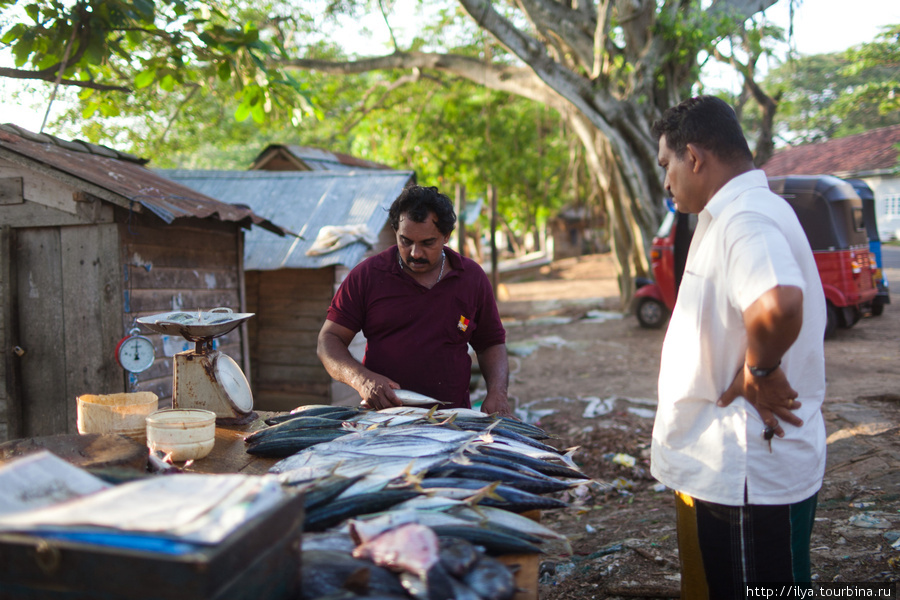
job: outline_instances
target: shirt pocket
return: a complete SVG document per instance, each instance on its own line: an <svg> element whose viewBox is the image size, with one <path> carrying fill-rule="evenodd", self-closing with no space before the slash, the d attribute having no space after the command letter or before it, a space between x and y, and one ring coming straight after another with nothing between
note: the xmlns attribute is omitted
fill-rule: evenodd
<svg viewBox="0 0 900 600"><path fill-rule="evenodd" d="M451 313L442 318L446 319L445 330L449 344L468 344L477 328L476 315L476 307L472 304L456 298L451 305L452 309Z"/></svg>

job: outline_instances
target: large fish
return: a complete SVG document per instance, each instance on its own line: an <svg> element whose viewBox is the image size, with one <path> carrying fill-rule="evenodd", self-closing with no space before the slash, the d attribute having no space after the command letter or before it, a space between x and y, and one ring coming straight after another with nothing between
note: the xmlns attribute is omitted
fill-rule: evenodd
<svg viewBox="0 0 900 600"><path fill-rule="evenodd" d="M372 562L354 558L348 554L332 551L302 552L300 561L302 586L300 593L301 600L315 600L321 597L347 590L360 595L371 596L378 594L387 594L402 598L407 597L404 589L395 575L386 569L379 567Z"/></svg>
<svg viewBox="0 0 900 600"><path fill-rule="evenodd" d="M491 465L473 463L468 465L453 462L433 466L426 474L426 478L441 477L453 477L474 479L491 482L496 481L522 490L540 494L565 490L570 488L573 484L550 478L538 478L515 471Z"/></svg>
<svg viewBox="0 0 900 600"><path fill-rule="evenodd" d="M479 454L497 457L512 462L516 462L529 468L550 476L571 478L576 479L589 479L580 470L548 460L532 457L504 448L502 444L491 444L479 448Z"/></svg>
<svg viewBox="0 0 900 600"><path fill-rule="evenodd" d="M448 404L448 402L441 401L409 390L398 389L393 390L397 398L400 399L404 406L414 406L418 407L427 406Z"/></svg>
<svg viewBox="0 0 900 600"><path fill-rule="evenodd" d="M464 577L465 584L477 594L483 600L511 600L515 594L516 590L515 579L509 568L498 560L490 557L482 557L476 564Z"/></svg>
<svg viewBox="0 0 900 600"><path fill-rule="evenodd" d="M270 436L289 431L304 429L341 429L343 425L341 421L319 417L309 417L303 416L276 424L256 431L243 439L248 443L253 443Z"/></svg>
<svg viewBox="0 0 900 600"><path fill-rule="evenodd" d="M268 436L249 445L245 452L258 456L280 458L290 456L302 450L324 442L333 440L348 434L346 430L334 429L313 429L307 430L289 431Z"/></svg>
<svg viewBox="0 0 900 600"><path fill-rule="evenodd" d="M439 546L437 536L431 528L415 523L407 523L369 537L365 535L365 530L353 530L360 536L359 544L353 552L354 557L368 559L378 565L394 570L406 571L425 579L429 571L439 560Z"/></svg>
<svg viewBox="0 0 900 600"><path fill-rule="evenodd" d="M472 498L473 492L485 490L482 497L475 499L474 504L499 508L503 508L512 512L519 513L537 509L542 510L568 507L567 503L551 498L523 491L511 486L500 485L496 481L488 490L483 486L483 482L464 478L430 478L424 480L417 486L427 494L459 499Z"/></svg>
<svg viewBox="0 0 900 600"><path fill-rule="evenodd" d="M304 519L304 531L322 531L351 517L359 515L383 511L399 503L419 495L419 492L408 490L384 490L377 492L338 499L305 514Z"/></svg>
<svg viewBox="0 0 900 600"><path fill-rule="evenodd" d="M343 420L360 413L362 409L355 407L347 407L328 405L305 405L293 409L290 413L277 415L267 418L264 422L269 425L272 425L299 417L305 417L314 416L339 420Z"/></svg>
<svg viewBox="0 0 900 600"><path fill-rule="evenodd" d="M462 538L478 546L485 548L486 552L491 555L518 554L543 553L541 548L516 536L482 528L470 527L438 526L433 528L434 532L441 538L446 537Z"/></svg>

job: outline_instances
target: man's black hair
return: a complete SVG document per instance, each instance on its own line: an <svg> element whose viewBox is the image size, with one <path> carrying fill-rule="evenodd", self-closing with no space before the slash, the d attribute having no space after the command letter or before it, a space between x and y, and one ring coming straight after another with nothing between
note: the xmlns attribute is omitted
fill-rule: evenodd
<svg viewBox="0 0 900 600"><path fill-rule="evenodd" d="M430 212L436 216L435 224L440 232L444 235L448 235L455 229L456 217L452 202L446 195L440 193L436 187L411 186L404 189L389 209L389 222L396 232L399 228L399 221L402 214L407 214L412 221L424 224Z"/></svg>
<svg viewBox="0 0 900 600"><path fill-rule="evenodd" d="M748 160L752 161L753 157L737 117L731 106L724 101L714 96L704 95L691 98L665 111L660 119L653 124L651 130L658 141L664 134L667 146L681 159L688 144L693 144L711 152L726 162Z"/></svg>

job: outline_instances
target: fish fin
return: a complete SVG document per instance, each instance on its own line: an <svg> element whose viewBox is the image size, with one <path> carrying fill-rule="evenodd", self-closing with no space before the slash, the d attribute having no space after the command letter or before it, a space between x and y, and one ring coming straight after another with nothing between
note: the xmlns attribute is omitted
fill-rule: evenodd
<svg viewBox="0 0 900 600"><path fill-rule="evenodd" d="M437 410L438 406L436 403L426 414L423 418L424 418L429 421L435 421L435 414Z"/></svg>
<svg viewBox="0 0 900 600"><path fill-rule="evenodd" d="M472 463L461 449L458 449L449 457L448 462L452 462L458 464L464 465L468 465L472 464Z"/></svg>
<svg viewBox="0 0 900 600"><path fill-rule="evenodd" d="M421 483L425 478L424 470L421 474L415 474L411 471L415 465L416 461L414 460L410 462L410 463L400 476L401 479L404 485L410 487L414 490L421 493L426 493L425 489L421 487Z"/></svg>
<svg viewBox="0 0 900 600"><path fill-rule="evenodd" d="M568 449L564 452L566 453L560 455L561 459L569 466L575 469L580 471L580 469L575 463L572 457L576 451L581 447L579 446L575 446Z"/></svg>
<svg viewBox="0 0 900 600"><path fill-rule="evenodd" d="M474 494L463 500L464 503L473 506L477 505L483 498L489 498L500 501L506 501L494 490L500 485L501 481L495 481L477 490Z"/></svg>
<svg viewBox="0 0 900 600"><path fill-rule="evenodd" d="M485 427L482 431L484 433L490 433L492 429L493 429L498 426L501 422L502 421L498 418L494 418L490 424Z"/></svg>

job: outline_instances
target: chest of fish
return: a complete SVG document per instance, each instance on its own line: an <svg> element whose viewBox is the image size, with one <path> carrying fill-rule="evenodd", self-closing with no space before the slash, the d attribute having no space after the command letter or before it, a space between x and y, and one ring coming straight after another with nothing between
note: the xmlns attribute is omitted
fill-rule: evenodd
<svg viewBox="0 0 900 600"><path fill-rule="evenodd" d="M106 546L20 534L0 534L0 600L259 600L279 600L297 597L300 583L300 546L303 518L303 496L297 495L286 499L270 510L245 523L221 543L181 554Z"/></svg>

